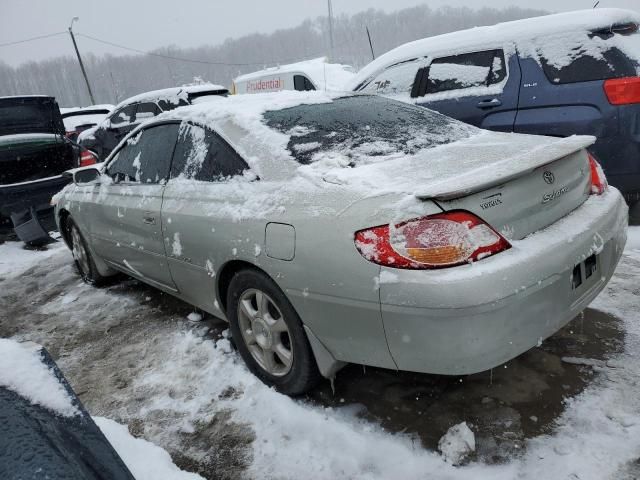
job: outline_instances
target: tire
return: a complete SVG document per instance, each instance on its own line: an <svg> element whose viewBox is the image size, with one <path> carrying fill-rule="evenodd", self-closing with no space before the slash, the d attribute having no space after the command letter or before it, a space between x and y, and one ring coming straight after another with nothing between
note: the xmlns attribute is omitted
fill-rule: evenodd
<svg viewBox="0 0 640 480"><path fill-rule="evenodd" d="M299 317L293 307L279 287L264 273L251 269L239 271L232 279L227 294L227 316L229 320L232 337L241 356L251 372L267 385L275 387L281 393L292 396L299 395L308 391L318 383L321 377L313 354Z"/></svg>
<svg viewBox="0 0 640 480"><path fill-rule="evenodd" d="M92 256L88 248L85 240L77 225L70 216L66 218L65 226L76 269L78 273L85 282L91 285L98 286L103 285L108 278L101 275L98 271Z"/></svg>

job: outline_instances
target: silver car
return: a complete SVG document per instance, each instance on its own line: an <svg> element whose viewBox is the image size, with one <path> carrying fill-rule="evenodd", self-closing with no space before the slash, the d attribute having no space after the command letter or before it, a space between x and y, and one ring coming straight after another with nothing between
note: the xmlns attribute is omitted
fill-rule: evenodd
<svg viewBox="0 0 640 480"><path fill-rule="evenodd" d="M119 270L228 321L238 349L250 370L268 384L292 396L310 389L321 376L331 378L347 362L386 368L447 375L469 374L492 368L524 352L551 335L582 311L608 283L626 242L627 207L618 191L609 187L597 161L586 151L594 137L557 138L486 132L434 112L381 97L320 92L295 92L235 97L169 112L139 127L122 141L101 167L73 170L74 182L54 198L57 220L83 279L96 284Z"/></svg>

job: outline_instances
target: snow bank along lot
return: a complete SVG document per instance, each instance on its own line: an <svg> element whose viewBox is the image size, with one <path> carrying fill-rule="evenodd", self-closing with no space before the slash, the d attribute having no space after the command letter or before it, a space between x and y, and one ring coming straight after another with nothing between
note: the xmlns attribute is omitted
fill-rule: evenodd
<svg viewBox="0 0 640 480"><path fill-rule="evenodd" d="M99 290L83 284L73 270L70 253L60 242L43 251L26 251L15 241L0 245L0 336L40 343L48 349L91 414L107 436L138 478L198 478L187 472L180 472L152 442L169 452L177 467L210 478L332 479L337 478L384 479L636 479L640 454L640 323L637 318L640 307L640 227L630 227L627 250L612 281L587 312L541 346L491 373L451 378L348 367L337 376L335 396L327 384L307 398L293 400L265 387L248 372L226 337L224 324L192 314L192 308L127 278ZM473 443L466 428L457 428L463 438L447 438L447 445L474 443L476 450L464 465L454 467L434 448L447 429L463 422L476 434ZM164 465L174 473L159 474L159 465ZM126 425L133 438L112 420ZM130 456L143 463L132 467Z"/></svg>

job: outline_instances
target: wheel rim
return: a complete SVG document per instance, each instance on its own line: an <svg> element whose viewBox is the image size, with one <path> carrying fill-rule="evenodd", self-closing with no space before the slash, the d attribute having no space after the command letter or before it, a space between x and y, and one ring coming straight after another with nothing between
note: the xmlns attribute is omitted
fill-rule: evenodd
<svg viewBox="0 0 640 480"><path fill-rule="evenodd" d="M248 289L240 296L238 306L238 315L239 325L244 342L255 361L268 373L274 376L284 376L291 370L293 363L293 348L289 329L280 310L269 296L261 290L255 289Z"/></svg>
<svg viewBox="0 0 640 480"><path fill-rule="evenodd" d="M81 238L77 227L72 226L71 230L72 252L73 256L79 267L83 275L87 275L89 272L89 266L88 255Z"/></svg>

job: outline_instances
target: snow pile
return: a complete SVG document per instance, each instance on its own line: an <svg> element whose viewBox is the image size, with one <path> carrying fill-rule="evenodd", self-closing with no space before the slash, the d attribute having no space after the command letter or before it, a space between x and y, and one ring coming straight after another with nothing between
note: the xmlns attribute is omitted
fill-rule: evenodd
<svg viewBox="0 0 640 480"><path fill-rule="evenodd" d="M442 454L445 460L453 465L459 465L471 455L475 450L475 435L467 425L465 421L450 428L441 438L438 443L438 449Z"/></svg>
<svg viewBox="0 0 640 480"><path fill-rule="evenodd" d="M99 417L93 417L94 421L137 480L203 480L200 475L180 470L173 462L169 454L163 449L143 439L138 439L130 435L127 427L107 418Z"/></svg>
<svg viewBox="0 0 640 480"><path fill-rule="evenodd" d="M41 347L34 344L21 344L13 340L5 339L0 339L0 386L15 392L32 403L40 405L62 416L73 416L79 414L77 407L72 404L72 399L52 371L42 362Z"/></svg>

